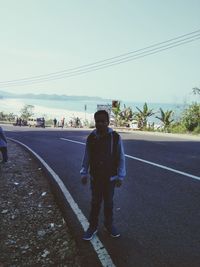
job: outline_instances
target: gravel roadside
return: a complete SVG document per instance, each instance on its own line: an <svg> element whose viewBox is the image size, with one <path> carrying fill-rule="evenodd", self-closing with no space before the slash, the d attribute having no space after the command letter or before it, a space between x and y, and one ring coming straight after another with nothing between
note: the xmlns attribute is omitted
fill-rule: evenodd
<svg viewBox="0 0 200 267"><path fill-rule="evenodd" d="M9 161L5 164L0 166L0 267L35 266L54 266L81 267L79 253L76 244L63 217L56 203L47 180L42 171L39 165L31 155L20 146L8 140L8 149Z"/></svg>

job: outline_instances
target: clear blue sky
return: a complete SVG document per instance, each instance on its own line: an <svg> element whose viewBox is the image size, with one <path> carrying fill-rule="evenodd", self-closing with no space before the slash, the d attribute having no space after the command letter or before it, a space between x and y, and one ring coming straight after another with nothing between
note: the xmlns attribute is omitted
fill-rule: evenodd
<svg viewBox="0 0 200 267"><path fill-rule="evenodd" d="M99 1L85 0L0 0L0 81L12 80L50 73L84 65L132 51L200 29L200 0L195 0L151 0L120 0L103 0ZM200 86L200 40L156 54L115 66L86 74L40 84L5 88L0 86L0 90L21 93L33 92L38 93L98 96L123 100L136 101L181 103L189 98L192 88Z"/></svg>

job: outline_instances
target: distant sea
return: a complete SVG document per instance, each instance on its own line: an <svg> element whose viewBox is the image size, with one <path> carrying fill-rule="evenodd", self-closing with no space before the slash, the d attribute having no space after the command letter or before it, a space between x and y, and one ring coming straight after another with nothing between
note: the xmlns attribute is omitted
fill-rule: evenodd
<svg viewBox="0 0 200 267"><path fill-rule="evenodd" d="M97 102L97 100L44 100L40 99L10 98L4 98L0 100L0 112L2 111L6 113L13 113L19 116L21 108L26 104L34 106L34 110L35 116L44 116L47 118L52 118L57 117L57 118L78 116L84 119L84 118L91 119L94 113L97 109L97 104L103 104L101 105L111 104L111 101L105 100L103 99ZM158 121L154 116L159 116L159 108L161 108L165 111L166 110L173 110L175 114L175 117L178 117L185 106L180 104L152 103L147 103L149 108L156 112L156 115L151 117L149 121L154 122ZM144 103L138 102L133 102L121 101L121 109L126 105L126 107L132 107L133 111L137 111L136 106L142 110Z"/></svg>

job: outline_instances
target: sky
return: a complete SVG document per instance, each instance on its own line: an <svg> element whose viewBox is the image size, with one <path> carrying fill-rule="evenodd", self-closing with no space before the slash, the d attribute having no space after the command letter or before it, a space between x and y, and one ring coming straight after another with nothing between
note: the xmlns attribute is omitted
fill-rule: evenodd
<svg viewBox="0 0 200 267"><path fill-rule="evenodd" d="M0 89L4 91L19 93L38 93L76 95L99 96L105 98L136 102L173 103L181 103L192 99L192 88L200 86L200 39L177 47L120 64L75 76L33 84L13 86L11 87L3 86L1 82L22 79L66 70L124 54L195 31L200 30L200 0L194 0L151 0L103 0L99 1L85 0L6 0L0 0Z"/></svg>

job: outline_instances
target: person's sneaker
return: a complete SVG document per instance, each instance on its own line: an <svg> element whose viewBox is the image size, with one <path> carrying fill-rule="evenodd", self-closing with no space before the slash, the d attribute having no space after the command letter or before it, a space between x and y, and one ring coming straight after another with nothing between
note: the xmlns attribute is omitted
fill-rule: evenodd
<svg viewBox="0 0 200 267"><path fill-rule="evenodd" d="M95 228L93 228L89 227L86 232L85 232L83 236L83 240L84 240L88 241L92 239L95 234L97 233L97 229Z"/></svg>
<svg viewBox="0 0 200 267"><path fill-rule="evenodd" d="M105 230L114 238L116 238L120 237L120 234L117 229L113 226L109 228L105 226Z"/></svg>

